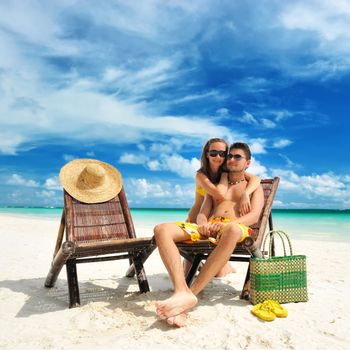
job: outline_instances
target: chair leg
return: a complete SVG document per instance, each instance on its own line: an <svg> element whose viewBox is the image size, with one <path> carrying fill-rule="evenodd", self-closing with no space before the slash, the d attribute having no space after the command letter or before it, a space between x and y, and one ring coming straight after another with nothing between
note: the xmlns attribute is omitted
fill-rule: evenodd
<svg viewBox="0 0 350 350"><path fill-rule="evenodd" d="M77 274L76 261L75 259L70 259L66 262L67 278L69 293L69 308L80 306L80 296L78 282Z"/></svg>
<svg viewBox="0 0 350 350"><path fill-rule="evenodd" d="M242 290L241 294L240 295L240 299L249 300L250 296L250 262L247 269L247 271L244 284Z"/></svg>
<svg viewBox="0 0 350 350"><path fill-rule="evenodd" d="M141 262L141 257L136 257L131 260L133 260L133 264L135 271L139 287L141 293L145 293L150 291L149 285L147 279L143 265L142 260Z"/></svg>
<svg viewBox="0 0 350 350"><path fill-rule="evenodd" d="M186 282L189 287L190 287L201 262L202 261L204 256L201 254L196 254L194 258L190 269L189 270L186 277Z"/></svg>
<svg viewBox="0 0 350 350"><path fill-rule="evenodd" d="M129 265L128 269L125 274L125 276L131 278L132 276L133 278L135 274L135 270L132 258L131 257L127 260L129 260Z"/></svg>
<svg viewBox="0 0 350 350"><path fill-rule="evenodd" d="M45 287L49 288L53 287L55 283L62 268L71 255L73 254L74 250L74 246L73 242L69 241L65 241L62 246L56 254L54 259L53 260L50 270L45 281Z"/></svg>
<svg viewBox="0 0 350 350"><path fill-rule="evenodd" d="M151 244L148 246L139 254L141 260L142 266L156 248L156 246L155 241L152 240ZM131 258L130 260L129 258L130 264L130 265L127 271L126 272L125 276L130 278L135 276L135 268Z"/></svg>

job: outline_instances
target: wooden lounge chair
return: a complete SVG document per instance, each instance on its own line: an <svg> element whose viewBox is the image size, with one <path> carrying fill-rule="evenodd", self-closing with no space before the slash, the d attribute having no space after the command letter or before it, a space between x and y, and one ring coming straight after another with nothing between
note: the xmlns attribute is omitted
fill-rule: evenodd
<svg viewBox="0 0 350 350"><path fill-rule="evenodd" d="M139 288L141 293L150 291L144 268L143 263L156 247L153 238L136 238L134 226L123 187L118 195L113 199L103 203L91 204L82 203L72 197L64 190L64 208L51 267L45 282L47 288L53 287L64 264L66 265L69 294L69 307L75 307L80 305L80 298L76 264L111 260L128 259L132 266L127 277L131 277L136 273ZM64 230L66 234L66 239L62 245Z"/></svg>
<svg viewBox="0 0 350 350"><path fill-rule="evenodd" d="M269 230L273 229L272 215L271 211L274 197L279 183L279 178L275 177L274 179L267 179L260 181L263 188L265 202L259 221L251 227L254 231L251 237L253 238L258 249L261 248L262 241L266 228L268 222L269 224ZM181 242L177 244L181 255L191 262L191 266L187 274L186 279L187 284L190 285L200 265L201 261L207 259L209 255L214 249L215 245L206 240L201 240L194 243L187 243ZM240 261L249 262L251 254L247 249L243 243L237 245L231 256L230 261ZM240 298L248 300L249 298L250 289L249 270L249 265L248 267L245 280ZM274 245L273 247L273 256L274 254Z"/></svg>

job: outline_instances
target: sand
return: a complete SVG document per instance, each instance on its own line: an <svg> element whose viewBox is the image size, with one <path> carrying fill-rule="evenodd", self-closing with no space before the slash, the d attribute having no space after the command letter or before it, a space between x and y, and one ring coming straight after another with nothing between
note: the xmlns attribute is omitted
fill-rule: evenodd
<svg viewBox="0 0 350 350"><path fill-rule="evenodd" d="M9 349L188 349L349 349L350 337L350 303L348 295L350 288L350 243L293 240L295 254L307 254L309 302L285 304L289 312L288 318L267 322L257 319L250 311L252 306L249 302L238 300L243 281L247 263L234 263L238 272L221 279L214 279L199 296L199 303L189 314L186 328L170 328L165 322L158 319L155 313L155 301L165 299L171 295L171 282L156 250L146 263L145 268L152 291L146 294L139 294L136 280L124 277L128 261L114 261L77 265L82 306L69 310L66 274L63 268L54 289L45 289L44 282L50 265L59 224L58 220L40 219L0 214L0 234L2 245L0 259L0 349ZM138 226L136 230L139 236L149 236L153 234Z"/></svg>

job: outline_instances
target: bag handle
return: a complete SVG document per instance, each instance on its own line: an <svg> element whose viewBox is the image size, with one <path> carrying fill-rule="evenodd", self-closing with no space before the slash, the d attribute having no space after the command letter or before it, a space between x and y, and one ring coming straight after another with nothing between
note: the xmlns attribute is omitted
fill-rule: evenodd
<svg viewBox="0 0 350 350"><path fill-rule="evenodd" d="M272 244L274 236L279 236L282 242L284 254L285 257L287 255L285 241L286 239L288 243L289 251L290 255L293 255L292 247L290 239L288 235L288 234L281 230L274 230L267 233L264 238L263 245L263 252L265 252L265 248L268 235L269 237L270 235L269 249L268 254L268 258L271 258L272 252Z"/></svg>

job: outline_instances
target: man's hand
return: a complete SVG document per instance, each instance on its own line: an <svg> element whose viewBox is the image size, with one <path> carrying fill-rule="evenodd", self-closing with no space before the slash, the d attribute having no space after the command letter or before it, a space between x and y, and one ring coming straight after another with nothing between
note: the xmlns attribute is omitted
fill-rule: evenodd
<svg viewBox="0 0 350 350"><path fill-rule="evenodd" d="M246 191L244 191L240 199L240 203L239 210L241 216L245 215L250 212L251 208L250 198Z"/></svg>

